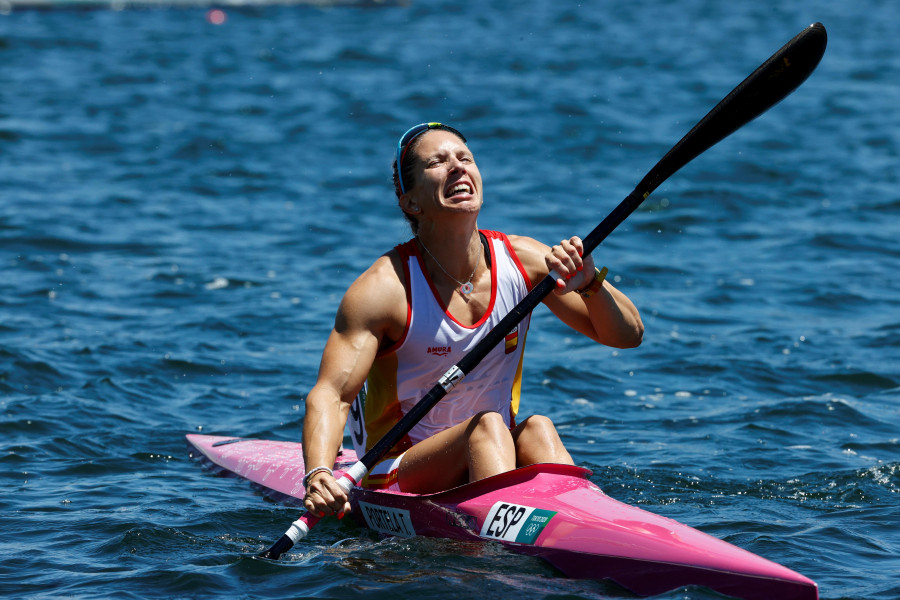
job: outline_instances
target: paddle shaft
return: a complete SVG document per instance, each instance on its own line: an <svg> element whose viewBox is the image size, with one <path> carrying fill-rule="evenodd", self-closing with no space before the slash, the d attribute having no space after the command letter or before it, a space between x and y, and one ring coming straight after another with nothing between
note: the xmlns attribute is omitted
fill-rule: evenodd
<svg viewBox="0 0 900 600"><path fill-rule="evenodd" d="M585 255L589 254L662 183L682 167L708 149L782 100L806 80L821 60L827 41L826 30L822 24L816 22L797 35L774 54L733 90L687 133L648 173L628 196L599 224L583 240ZM558 275L552 272L544 278L464 357L446 372L424 397L338 481L347 492L373 467L457 384L480 363L495 346L554 289ZM260 556L276 559L306 535L318 518L305 514L293 524L286 534L271 548Z"/></svg>
<svg viewBox="0 0 900 600"><path fill-rule="evenodd" d="M797 88L813 71L823 55L826 42L825 28L818 22L797 35L764 63L720 102L656 164L638 185L583 241L585 255L589 254L665 180L697 156L773 106ZM414 427L416 423L466 375L471 372L500 341L554 289L556 277L553 272L547 276L484 337L474 348L446 373L434 387L360 460L369 470Z"/></svg>

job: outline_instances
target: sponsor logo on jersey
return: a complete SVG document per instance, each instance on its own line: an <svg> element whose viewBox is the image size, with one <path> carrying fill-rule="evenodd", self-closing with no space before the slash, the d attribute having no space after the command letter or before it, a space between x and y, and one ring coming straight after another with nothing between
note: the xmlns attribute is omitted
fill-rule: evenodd
<svg viewBox="0 0 900 600"><path fill-rule="evenodd" d="M482 526L480 533L481 537L525 544L533 544L541 532L557 512L500 501L495 503L490 510Z"/></svg>
<svg viewBox="0 0 900 600"><path fill-rule="evenodd" d="M431 355L438 356L444 356L448 355L451 351L451 346L429 346L426 352Z"/></svg>

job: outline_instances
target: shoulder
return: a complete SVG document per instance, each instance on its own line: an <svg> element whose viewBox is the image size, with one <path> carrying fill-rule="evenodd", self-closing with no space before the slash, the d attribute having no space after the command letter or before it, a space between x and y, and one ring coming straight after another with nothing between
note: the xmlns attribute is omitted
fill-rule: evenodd
<svg viewBox="0 0 900 600"><path fill-rule="evenodd" d="M549 252L550 248L544 244L530 237L514 235L508 235L509 244L517 256L519 260L533 282L539 281L549 272L546 265L545 256Z"/></svg>
<svg viewBox="0 0 900 600"><path fill-rule="evenodd" d="M542 243L530 237L487 230L479 230L489 239L495 239L503 241L519 258L524 264L529 263L538 263L543 264L545 254L549 251L549 247Z"/></svg>
<svg viewBox="0 0 900 600"><path fill-rule="evenodd" d="M401 255L395 248L380 257L350 285L340 304L335 328L364 329L368 330L380 337L392 337L398 325L405 325L407 301L404 272Z"/></svg>
<svg viewBox="0 0 900 600"><path fill-rule="evenodd" d="M386 305L391 306L399 302L405 304L406 300L405 281L403 270L402 260L397 250L392 250L380 257L353 282L345 294L341 304L342 310L363 313L377 312Z"/></svg>

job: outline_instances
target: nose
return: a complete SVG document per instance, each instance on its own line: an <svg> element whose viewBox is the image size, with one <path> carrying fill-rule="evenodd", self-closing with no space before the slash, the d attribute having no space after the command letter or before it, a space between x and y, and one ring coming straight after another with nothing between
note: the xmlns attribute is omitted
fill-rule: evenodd
<svg viewBox="0 0 900 600"><path fill-rule="evenodd" d="M465 172L465 165L460 158L456 157L452 157L450 163L450 172L458 172L460 171Z"/></svg>

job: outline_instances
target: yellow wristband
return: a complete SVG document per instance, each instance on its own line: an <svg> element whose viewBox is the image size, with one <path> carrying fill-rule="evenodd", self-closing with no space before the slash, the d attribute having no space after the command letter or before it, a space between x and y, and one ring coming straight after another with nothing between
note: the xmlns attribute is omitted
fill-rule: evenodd
<svg viewBox="0 0 900 600"><path fill-rule="evenodd" d="M595 267L595 272L594 276L588 285L580 289L577 289L576 292L585 298L589 298L598 292L601 288L608 272L608 268L604 266L602 270Z"/></svg>

